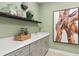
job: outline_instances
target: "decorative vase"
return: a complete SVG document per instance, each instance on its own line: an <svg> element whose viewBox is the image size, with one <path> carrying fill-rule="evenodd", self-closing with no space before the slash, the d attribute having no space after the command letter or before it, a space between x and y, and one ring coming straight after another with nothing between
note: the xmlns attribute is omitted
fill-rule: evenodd
<svg viewBox="0 0 79 59"><path fill-rule="evenodd" d="M26 14L27 19L26 17L27 20L32 20L33 18L33 13L32 15L31 11L27 11Z"/></svg>

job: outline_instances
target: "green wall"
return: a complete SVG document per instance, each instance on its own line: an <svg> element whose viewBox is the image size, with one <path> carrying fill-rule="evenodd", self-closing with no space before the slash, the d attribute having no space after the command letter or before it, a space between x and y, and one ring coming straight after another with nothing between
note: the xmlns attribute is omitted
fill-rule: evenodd
<svg viewBox="0 0 79 59"><path fill-rule="evenodd" d="M57 10L66 9L64 8L69 8L78 7L79 5L79 3L75 2L66 2L68 3L62 2L64 3L60 2L50 2L46 3L40 4L40 20L43 22L41 26L42 27L42 31L49 32L50 34L50 47L56 49L58 49L71 52L74 53L79 53L79 45L72 45L60 43L54 43L53 40L53 11Z"/></svg>
<svg viewBox="0 0 79 59"><path fill-rule="evenodd" d="M16 35L20 29L20 28L24 27L28 28L29 33L37 32L38 30L38 24L30 22L21 21L9 18L1 17L0 18L0 38L4 37L8 37ZM37 3L33 2L34 3L28 2L28 7L30 7L26 10L31 10L33 12L34 16L33 18L35 19L33 20L39 20L39 5ZM0 8L5 7L6 7L7 4L13 4L14 6L12 7L17 6L18 8L18 9L22 11L20 7L21 2L17 2L16 4L16 2L12 3L8 3L7 1L7 3L5 2L1 3L0 1ZM23 12L23 17L25 17L25 12ZM0 10L1 11L6 11L4 10Z"/></svg>
<svg viewBox="0 0 79 59"><path fill-rule="evenodd" d="M79 3L74 3L70 2L68 3L62 2L64 3L60 2L61 3L56 2L52 3L52 2L47 3L43 3L39 5L38 3L34 2L28 2L28 6L29 6L28 10L32 10L32 11L34 15L34 20L38 20L42 21L41 27L42 31L47 32L51 33L50 34L50 48L58 49L70 52L75 53L79 53L78 49L79 51L79 45L73 45L58 43L54 43L53 40L53 11L55 10L59 10L63 9L68 8L78 7L79 5ZM14 35L18 33L18 30L22 27L27 27L29 32L32 33L33 32L37 32L39 30L39 26L37 26L41 24L32 23L28 22L20 21L14 19L8 18L0 17L0 38L3 37L9 37ZM6 3L0 3L0 8L6 6L6 4L8 4L8 2ZM16 3L11 3L18 6L18 9L20 9L20 2ZM23 17L25 17L25 12L23 12Z"/></svg>

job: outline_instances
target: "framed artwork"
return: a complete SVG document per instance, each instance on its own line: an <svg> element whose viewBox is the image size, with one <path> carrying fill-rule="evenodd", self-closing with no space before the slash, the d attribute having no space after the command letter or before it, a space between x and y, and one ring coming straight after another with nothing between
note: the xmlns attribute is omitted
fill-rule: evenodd
<svg viewBox="0 0 79 59"><path fill-rule="evenodd" d="M78 35L78 17L79 19L78 15L78 11L79 9L77 8L69 8L71 9L66 9L58 10L53 12L54 20L53 18L54 22L54 42L64 43L73 44L79 44Z"/></svg>

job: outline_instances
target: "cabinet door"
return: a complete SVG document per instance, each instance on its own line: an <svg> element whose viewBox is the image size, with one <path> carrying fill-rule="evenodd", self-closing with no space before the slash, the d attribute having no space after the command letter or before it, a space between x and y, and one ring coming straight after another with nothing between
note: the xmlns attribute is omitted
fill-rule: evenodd
<svg viewBox="0 0 79 59"><path fill-rule="evenodd" d="M40 43L41 45L40 40L39 40L37 41L36 41L31 44L30 45L30 55L33 56L40 56L40 50L41 48Z"/></svg>
<svg viewBox="0 0 79 59"><path fill-rule="evenodd" d="M18 54L17 56L28 56L29 54L29 45L27 46L25 46L17 50Z"/></svg>
<svg viewBox="0 0 79 59"><path fill-rule="evenodd" d="M6 56L28 56L29 54L29 45L25 46L12 52L5 55Z"/></svg>
<svg viewBox="0 0 79 59"><path fill-rule="evenodd" d="M49 46L49 36L47 36L41 39L41 56L43 56L47 53Z"/></svg>
<svg viewBox="0 0 79 59"><path fill-rule="evenodd" d="M30 55L35 56L44 56L48 50L49 46L49 36L45 37L39 40L34 42L31 44L30 45Z"/></svg>

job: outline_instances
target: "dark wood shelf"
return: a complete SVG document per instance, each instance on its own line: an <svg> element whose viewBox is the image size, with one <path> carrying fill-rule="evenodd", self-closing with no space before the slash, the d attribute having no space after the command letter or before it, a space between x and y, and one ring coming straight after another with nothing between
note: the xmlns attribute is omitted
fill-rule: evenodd
<svg viewBox="0 0 79 59"><path fill-rule="evenodd" d="M34 20L27 20L25 17L17 16L7 13L3 12L0 12L0 16L10 18L18 20L27 21L25 22L29 21L28 22L38 23L42 23L42 22Z"/></svg>

